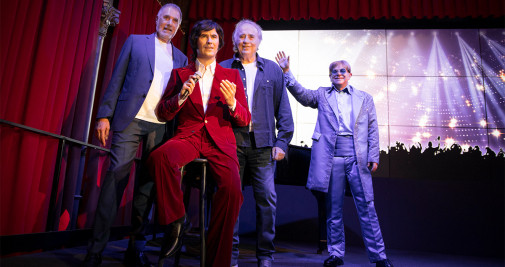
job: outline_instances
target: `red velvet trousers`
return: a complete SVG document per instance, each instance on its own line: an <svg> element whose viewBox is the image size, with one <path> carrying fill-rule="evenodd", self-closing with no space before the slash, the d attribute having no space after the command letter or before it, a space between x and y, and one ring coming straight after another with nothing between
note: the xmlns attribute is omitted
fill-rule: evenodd
<svg viewBox="0 0 505 267"><path fill-rule="evenodd" d="M204 128L186 139L173 138L151 153L148 162L151 174L155 181L157 192L157 203L160 225L167 225L184 216L185 210L180 182L181 178L180 168L199 156L208 159L209 170L218 187L213 200L207 240L207 265L219 267L230 266L233 234L233 228L238 216L243 199L241 188L238 164L236 160L237 154L225 155L215 144Z"/></svg>

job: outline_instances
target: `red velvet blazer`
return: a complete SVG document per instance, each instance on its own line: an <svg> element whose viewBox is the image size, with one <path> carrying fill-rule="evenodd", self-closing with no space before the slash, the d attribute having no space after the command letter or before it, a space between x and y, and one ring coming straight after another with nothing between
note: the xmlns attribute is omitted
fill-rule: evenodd
<svg viewBox="0 0 505 267"><path fill-rule="evenodd" d="M236 142L232 127L235 126L246 126L250 123L251 115L248 108L243 86L238 70L224 68L217 64L206 113L204 113L201 92L198 82L193 92L185 102L180 106L178 104L178 96L184 83L196 71L194 63L184 67L173 70L165 91L156 109L156 115L160 121L167 121L171 120L178 114L178 123L176 132L173 138L183 139L199 131L202 127L206 127L206 129L213 140L217 145L219 149L236 160ZM234 111L229 110L224 97L220 90L220 82L226 79L236 84L236 107Z"/></svg>

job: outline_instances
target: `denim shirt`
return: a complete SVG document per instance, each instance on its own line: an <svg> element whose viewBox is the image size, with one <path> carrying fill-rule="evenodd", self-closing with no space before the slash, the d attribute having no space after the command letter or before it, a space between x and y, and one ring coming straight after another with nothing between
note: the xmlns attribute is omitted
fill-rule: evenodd
<svg viewBox="0 0 505 267"><path fill-rule="evenodd" d="M255 78L253 103L252 112L252 120L254 132L254 140L257 148L266 147L278 147L286 152L293 135L294 127L291 109L288 96L287 91L284 85L284 76L279 66L274 62L270 60L262 58L257 55L256 59L258 70ZM246 74L237 53L233 58L224 61L219 64L223 67L237 69L239 72L243 83L246 84ZM235 127L234 131L237 143L237 146L250 147L251 143L249 137L249 127ZM277 137L274 131L277 129Z"/></svg>

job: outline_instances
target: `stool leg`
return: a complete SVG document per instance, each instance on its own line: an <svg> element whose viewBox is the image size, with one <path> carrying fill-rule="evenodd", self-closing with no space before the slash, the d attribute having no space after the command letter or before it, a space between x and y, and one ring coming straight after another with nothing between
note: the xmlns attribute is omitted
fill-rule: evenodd
<svg viewBox="0 0 505 267"><path fill-rule="evenodd" d="M200 266L203 267L205 266L206 244L205 245L206 240L205 235L205 207L206 185L206 163L202 163L202 175L201 179L200 198L200 231L201 249L200 254L201 252Z"/></svg>
<svg viewBox="0 0 505 267"><path fill-rule="evenodd" d="M176 267L178 267L180 262L181 250L180 248L175 255L174 262L173 266Z"/></svg>

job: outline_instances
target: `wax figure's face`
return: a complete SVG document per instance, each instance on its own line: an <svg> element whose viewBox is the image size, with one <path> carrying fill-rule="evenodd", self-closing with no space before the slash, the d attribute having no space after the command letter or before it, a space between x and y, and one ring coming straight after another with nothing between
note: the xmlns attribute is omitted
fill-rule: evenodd
<svg viewBox="0 0 505 267"><path fill-rule="evenodd" d="M166 7L161 10L158 15L156 21L156 29L158 37L165 42L169 42L175 35L177 31L180 24L180 16L179 12L175 9L171 7Z"/></svg>
<svg viewBox="0 0 505 267"><path fill-rule="evenodd" d="M197 57L201 59L211 59L215 58L217 53L219 49L219 36L215 29L213 29L209 31L202 31L197 41Z"/></svg>
<svg viewBox="0 0 505 267"><path fill-rule="evenodd" d="M237 45L238 51L241 57L245 57L254 55L257 51L259 44L258 31L252 24L245 24L241 25L237 32L235 43Z"/></svg>
<svg viewBox="0 0 505 267"><path fill-rule="evenodd" d="M337 88L342 89L346 87L352 75L352 74L348 72L345 66L340 65L336 65L333 69L330 74L330 78L333 85L334 84Z"/></svg>

